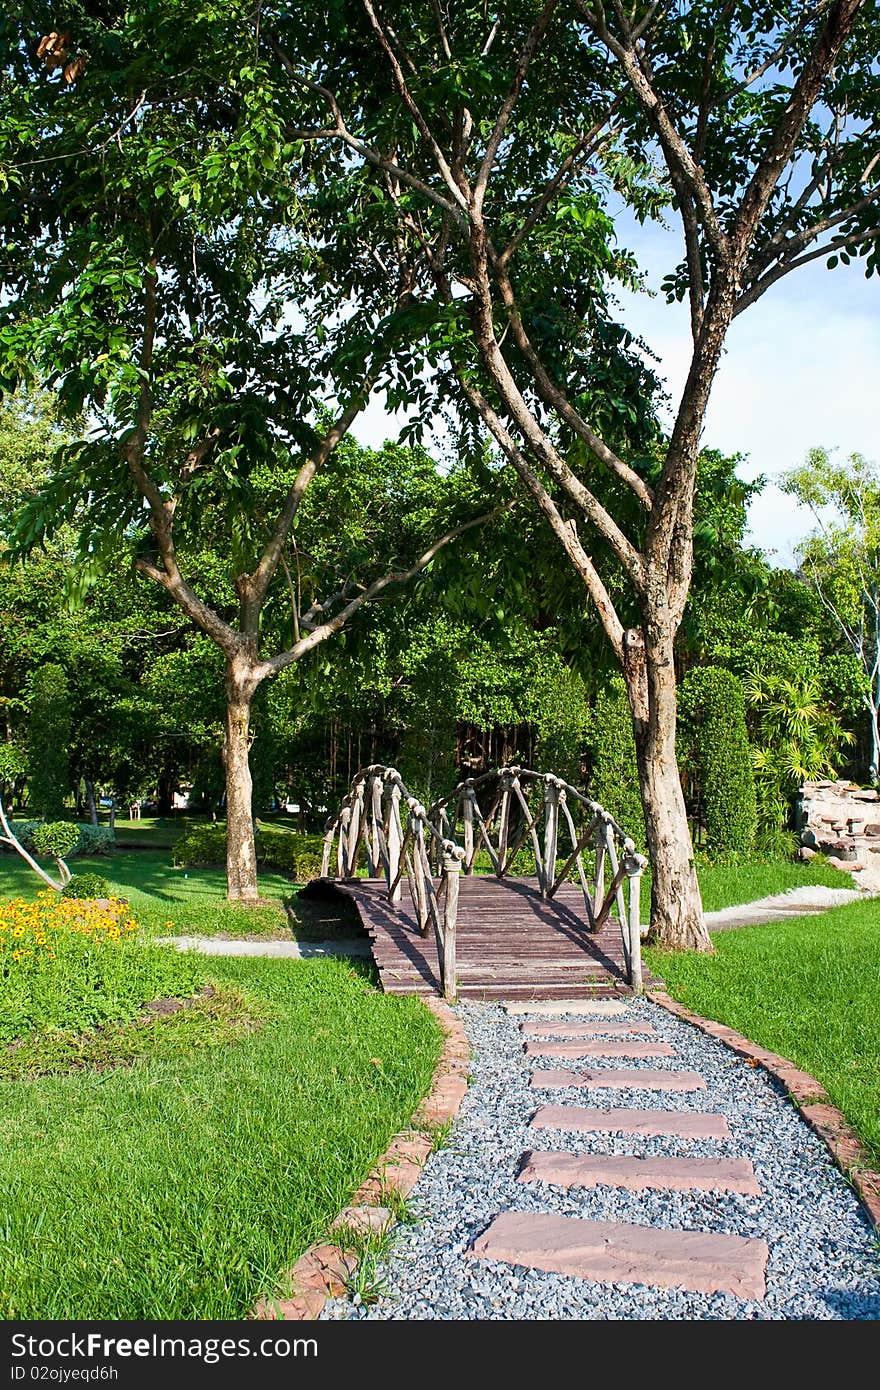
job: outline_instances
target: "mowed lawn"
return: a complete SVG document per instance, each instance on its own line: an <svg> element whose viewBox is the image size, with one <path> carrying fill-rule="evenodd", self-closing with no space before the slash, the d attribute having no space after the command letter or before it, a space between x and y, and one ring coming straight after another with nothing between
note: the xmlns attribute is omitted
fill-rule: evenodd
<svg viewBox="0 0 880 1390"><path fill-rule="evenodd" d="M4 1194L0 1239L0 1315L14 1319L240 1319L329 1225L399 1128L406 1126L429 1085L442 1042L438 1023L419 1000L381 995L364 973L339 960L224 959L212 959L207 978L242 990L263 1022L259 1032L225 1045L139 1059L131 1066L0 1084L0 1186Z"/></svg>
<svg viewBox="0 0 880 1390"><path fill-rule="evenodd" d="M144 929L162 935L209 935L291 937L290 924L286 909L296 890L291 881L278 873L260 873L261 906L243 907L225 902L226 882L223 868L179 868L172 866L169 848L151 850L118 849L108 856L70 859L70 869L75 873L90 871L107 878L112 893L130 901L133 914ZM32 897L44 885L20 857L5 853L0 859L0 899L16 896Z"/></svg>
<svg viewBox="0 0 880 1390"><path fill-rule="evenodd" d="M817 1078L869 1146L875 1168L880 1166L880 900L866 900L809 917L713 934L714 956L645 950L650 969L665 980L670 993L695 1012L733 1027L756 1042L783 1055Z"/></svg>

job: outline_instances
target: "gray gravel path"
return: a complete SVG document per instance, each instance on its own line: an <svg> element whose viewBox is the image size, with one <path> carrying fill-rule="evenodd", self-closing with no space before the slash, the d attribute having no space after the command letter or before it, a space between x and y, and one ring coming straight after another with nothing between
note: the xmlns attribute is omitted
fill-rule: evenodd
<svg viewBox="0 0 880 1390"><path fill-rule="evenodd" d="M697 1069L710 1083L703 1092L663 1094L649 1091L537 1091L528 1086L532 1068L579 1065L550 1058L524 1058L518 1022L499 1005L469 1004L459 1007L473 1047L472 1084L445 1148L430 1157L408 1202L418 1220L396 1230L389 1256L378 1271L386 1293L368 1307L340 1299L327 1305L326 1318L411 1319L772 1319L827 1320L880 1318L880 1253L863 1209L817 1137L806 1126L775 1083L722 1046L644 999L627 1004L633 1018L650 1019L658 1036L675 1045L675 1058L627 1062L627 1067ZM603 1284L464 1257L468 1246L497 1213L509 1209L762 1237L770 1247L765 1300L757 1301L632 1285ZM751 1159L762 1190L761 1197L689 1192L633 1192L605 1187L569 1190L515 1181L522 1153L528 1148L642 1155L742 1156ZM730 1122L733 1140L698 1141L605 1134L577 1134L528 1129L528 1119L544 1103L723 1112ZM616 1067L622 1063L590 1059L589 1067Z"/></svg>

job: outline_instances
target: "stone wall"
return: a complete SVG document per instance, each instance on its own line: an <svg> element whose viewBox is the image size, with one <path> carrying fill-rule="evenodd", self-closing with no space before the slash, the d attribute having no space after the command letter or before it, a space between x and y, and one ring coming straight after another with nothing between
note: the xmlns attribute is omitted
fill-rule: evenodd
<svg viewBox="0 0 880 1390"><path fill-rule="evenodd" d="M796 828L799 833L803 858L819 851L840 862L840 866L856 873L866 868L880 870L880 793L845 781L817 781L805 783L800 790L796 813Z"/></svg>

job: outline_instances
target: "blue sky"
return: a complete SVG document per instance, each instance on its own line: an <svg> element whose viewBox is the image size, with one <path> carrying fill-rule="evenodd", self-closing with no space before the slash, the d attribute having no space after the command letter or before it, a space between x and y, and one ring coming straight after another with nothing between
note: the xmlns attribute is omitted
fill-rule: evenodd
<svg viewBox="0 0 880 1390"><path fill-rule="evenodd" d="M828 272L822 259L782 279L732 324L724 357L713 388L703 440L704 445L748 456L739 470L745 479L764 474L769 478L803 460L810 446L838 447L842 457L855 451L880 462L880 278L867 279L857 263ZM623 320L657 352L670 393L675 400L686 374L691 349L687 306L667 305L662 295L621 295ZM750 539L778 565L791 565L795 543L811 529L810 516L769 483L750 511ZM680 235L657 227L643 229L633 224L620 231L623 242L636 252L650 288L658 289L663 276L681 260ZM396 424L374 400L354 433L366 444L375 445L396 433Z"/></svg>

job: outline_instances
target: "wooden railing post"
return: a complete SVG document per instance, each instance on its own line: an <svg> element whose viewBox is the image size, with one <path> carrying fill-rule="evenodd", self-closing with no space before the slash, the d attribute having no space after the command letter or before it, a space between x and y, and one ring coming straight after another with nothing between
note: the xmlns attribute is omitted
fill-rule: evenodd
<svg viewBox="0 0 880 1390"><path fill-rule="evenodd" d="M441 982L444 998L450 1003L456 1002L457 994L456 963L456 931L461 860L452 850L444 846L443 861L443 874L446 886L443 919L442 941L438 945Z"/></svg>
<svg viewBox="0 0 880 1390"><path fill-rule="evenodd" d="M473 874L474 868L474 820L473 793L470 788L465 788L462 811L464 832L464 849L465 853L464 866L465 873L469 875Z"/></svg>
<svg viewBox="0 0 880 1390"><path fill-rule="evenodd" d="M348 829L351 817L351 808L345 805L340 812L338 833L337 856L337 877L341 880L348 878Z"/></svg>
<svg viewBox="0 0 880 1390"><path fill-rule="evenodd" d="M646 862L643 856L637 854L627 846L625 861L629 889L627 922L629 983L635 993L642 994L644 988L643 984L641 952L640 885Z"/></svg>
<svg viewBox="0 0 880 1390"><path fill-rule="evenodd" d="M324 836L322 856L321 878L327 878L329 875L330 861L332 850L333 839L335 835L337 826L337 822L334 821Z"/></svg>
<svg viewBox="0 0 880 1390"><path fill-rule="evenodd" d="M540 872L542 897L546 900L551 896L555 884L559 821L559 806L561 793L557 778L548 777L545 783L545 826L543 864L543 872Z"/></svg>
<svg viewBox="0 0 880 1390"><path fill-rule="evenodd" d="M595 849L595 883L593 907L594 917L598 917L604 901L605 891L606 824L604 818L604 812L599 812L598 816L594 841Z"/></svg>
<svg viewBox="0 0 880 1390"><path fill-rule="evenodd" d="M396 779L390 783L389 796L389 815L387 841L388 853L388 878L389 888L394 885L390 893L390 900L395 903L400 902L402 895L402 877L399 873L402 838L400 816L401 791Z"/></svg>
<svg viewBox="0 0 880 1390"><path fill-rule="evenodd" d="M347 834L348 855L347 853L348 867L347 877L354 877L356 872L361 840L364 805L364 781L362 780L356 784Z"/></svg>

